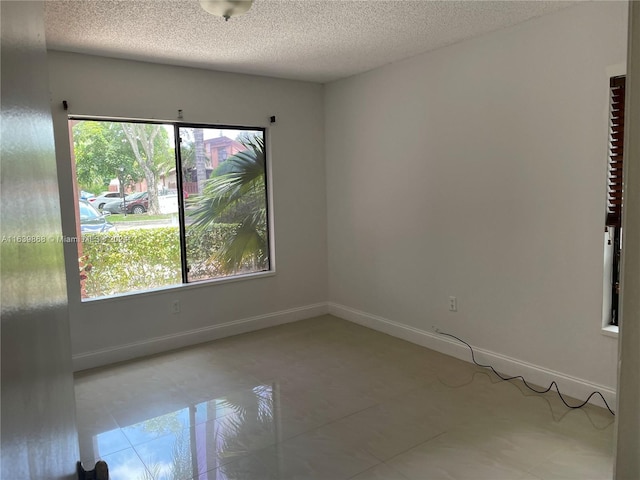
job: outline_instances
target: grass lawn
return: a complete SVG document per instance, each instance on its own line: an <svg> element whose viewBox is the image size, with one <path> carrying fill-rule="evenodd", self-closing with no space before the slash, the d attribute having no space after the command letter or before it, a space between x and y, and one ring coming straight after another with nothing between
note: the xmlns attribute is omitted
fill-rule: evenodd
<svg viewBox="0 0 640 480"><path fill-rule="evenodd" d="M170 219L174 216L178 217L176 212L176 214L168 214L150 215L146 214L127 214L126 216L123 214L112 214L105 217L109 223L133 222L137 222L155 220L166 220Z"/></svg>

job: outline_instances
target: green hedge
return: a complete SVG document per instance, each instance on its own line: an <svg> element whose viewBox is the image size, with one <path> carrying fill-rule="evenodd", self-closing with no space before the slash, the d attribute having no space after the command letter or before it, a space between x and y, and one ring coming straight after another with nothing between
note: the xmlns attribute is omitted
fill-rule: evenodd
<svg viewBox="0 0 640 480"><path fill-rule="evenodd" d="M83 296L89 298L173 285L182 283L181 274L180 245L178 227L159 227L155 228L134 229L121 232L93 233L83 235L81 269L86 277L84 283ZM237 225L219 224L204 235L187 231L187 255L190 271L190 278L196 279L217 277L222 275L212 258L223 243L234 234Z"/></svg>

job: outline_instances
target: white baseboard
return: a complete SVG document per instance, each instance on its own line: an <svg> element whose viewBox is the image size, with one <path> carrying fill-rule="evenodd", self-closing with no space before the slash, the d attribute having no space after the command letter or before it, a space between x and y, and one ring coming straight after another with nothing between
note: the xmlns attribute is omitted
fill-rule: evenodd
<svg viewBox="0 0 640 480"><path fill-rule="evenodd" d="M480 363L490 364L498 371L508 376L523 375L529 383L542 386L546 388L552 381L556 381L563 395L582 400L587 398L594 391L600 391L611 408L616 406L616 393L613 389L526 362L494 352L474 347L476 358ZM472 362L469 348L451 338L436 333L426 331L335 303L328 302L328 313L338 317L390 335L466 361ZM592 397L590 403L604 407L602 400L597 395Z"/></svg>
<svg viewBox="0 0 640 480"><path fill-rule="evenodd" d="M103 366L193 345L243 333L323 315L328 313L328 306L325 302L261 315L173 334L98 350L80 353L72 356L72 365L75 372L82 370Z"/></svg>

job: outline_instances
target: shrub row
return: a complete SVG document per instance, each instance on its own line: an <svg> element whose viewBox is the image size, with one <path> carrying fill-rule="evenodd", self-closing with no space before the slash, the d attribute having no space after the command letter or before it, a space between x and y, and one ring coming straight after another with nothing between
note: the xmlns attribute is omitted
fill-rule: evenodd
<svg viewBox="0 0 640 480"><path fill-rule="evenodd" d="M178 227L159 227L157 228L134 229L121 232L93 233L83 235L81 267L86 278L84 282L83 296L91 298L139 290L149 289L182 283L179 232ZM235 232L236 226L228 224L217 224L209 232L202 234L187 230L186 242L189 269L199 278L221 276L212 257Z"/></svg>

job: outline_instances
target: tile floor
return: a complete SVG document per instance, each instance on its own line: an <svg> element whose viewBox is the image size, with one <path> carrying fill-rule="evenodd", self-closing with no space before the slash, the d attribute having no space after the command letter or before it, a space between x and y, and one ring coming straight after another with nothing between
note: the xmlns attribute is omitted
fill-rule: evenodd
<svg viewBox="0 0 640 480"><path fill-rule="evenodd" d="M298 480L420 480L433 479L512 480L557 479L602 480L612 478L613 417L606 410L592 406L579 410L566 409L554 394L536 395L517 383L499 382L491 374L470 364L330 316L325 316L229 338L120 365L78 373L76 380L77 410L82 461L90 467L97 458L108 461L112 480Z"/></svg>

